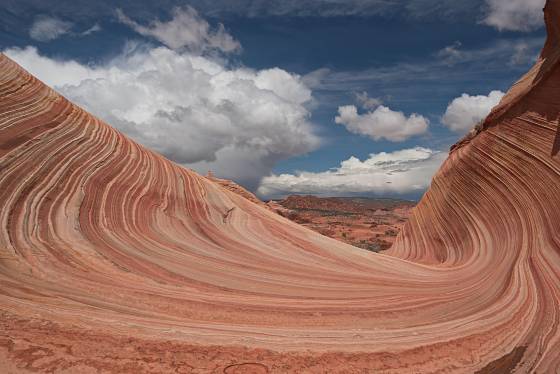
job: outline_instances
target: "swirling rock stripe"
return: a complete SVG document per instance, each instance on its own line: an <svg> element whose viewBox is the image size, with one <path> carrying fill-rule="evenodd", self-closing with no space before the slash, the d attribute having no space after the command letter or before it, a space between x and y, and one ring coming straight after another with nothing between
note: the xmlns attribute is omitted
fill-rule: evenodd
<svg viewBox="0 0 560 374"><path fill-rule="evenodd" d="M555 34L551 34L539 63L529 74L540 79L523 78L489 118L479 133L460 143L451 154L390 251L381 256L326 238L291 222L146 149L60 96L3 55L0 59L0 369L9 372L242 372L383 372L392 373L481 372L555 372L560 365L559 297L560 293L560 161L553 151L558 132L560 85ZM549 1L547 8L549 24L559 8L558 1Z"/></svg>

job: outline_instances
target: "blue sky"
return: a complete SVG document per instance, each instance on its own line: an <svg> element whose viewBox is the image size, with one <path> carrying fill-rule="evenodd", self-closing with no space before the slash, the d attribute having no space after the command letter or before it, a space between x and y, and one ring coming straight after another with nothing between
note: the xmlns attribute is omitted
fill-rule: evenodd
<svg viewBox="0 0 560 374"><path fill-rule="evenodd" d="M504 91L532 65L546 37L542 24L542 0L486 0L474 1L392 0L212 1L208 0L147 2L111 1L7 1L0 11L0 49L51 86L138 141L176 161L203 173L211 168L219 176L234 179L267 199L291 193L311 193L321 195L369 195L420 198L446 154L447 150L495 105Z"/></svg>

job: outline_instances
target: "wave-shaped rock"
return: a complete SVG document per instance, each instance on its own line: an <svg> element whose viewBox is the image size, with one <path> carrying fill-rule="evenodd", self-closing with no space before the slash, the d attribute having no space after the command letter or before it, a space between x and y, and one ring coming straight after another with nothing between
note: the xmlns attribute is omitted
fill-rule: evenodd
<svg viewBox="0 0 560 374"><path fill-rule="evenodd" d="M455 147L387 256L373 254L318 235L140 146L54 92L3 55L0 62L0 372L182 372L187 373L384 372L391 373L470 372L556 372L560 366L560 172L558 114L560 106L559 33L560 3L549 0L545 11L550 37L537 64L510 92L477 131Z"/></svg>

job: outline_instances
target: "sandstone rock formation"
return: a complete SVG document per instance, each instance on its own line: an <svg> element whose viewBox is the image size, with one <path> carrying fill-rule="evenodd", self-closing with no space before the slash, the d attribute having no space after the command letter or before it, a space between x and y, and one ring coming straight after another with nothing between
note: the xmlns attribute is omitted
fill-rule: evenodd
<svg viewBox="0 0 560 374"><path fill-rule="evenodd" d="M560 366L560 170L558 123L560 103L560 1L550 0L545 8L550 37L536 66L510 92L479 129L454 149L387 256L370 253L316 234L136 144L54 92L2 55L0 62L0 372L115 373L171 372L188 373L351 373L355 372L418 373L556 372Z"/></svg>
<svg viewBox="0 0 560 374"><path fill-rule="evenodd" d="M222 187L241 196L254 203L261 206L266 207L267 205L256 196L252 193L243 187L231 180L218 178L210 171L206 177L206 178L211 181L216 183Z"/></svg>

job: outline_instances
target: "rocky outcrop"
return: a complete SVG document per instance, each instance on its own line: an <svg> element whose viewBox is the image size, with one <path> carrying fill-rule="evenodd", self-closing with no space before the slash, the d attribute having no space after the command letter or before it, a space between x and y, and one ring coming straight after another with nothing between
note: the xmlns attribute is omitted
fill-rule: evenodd
<svg viewBox="0 0 560 374"><path fill-rule="evenodd" d="M2 55L0 64L0 372L90 372L141 373L145 372L226 373L241 371L260 373L311 372L462 373L525 372L553 373L560 365L560 160L557 154L560 89L557 29L560 4L555 0L547 3L550 38L536 67L514 87L482 127L481 131L453 151L387 255L371 254L312 232L140 146L54 92Z"/></svg>

